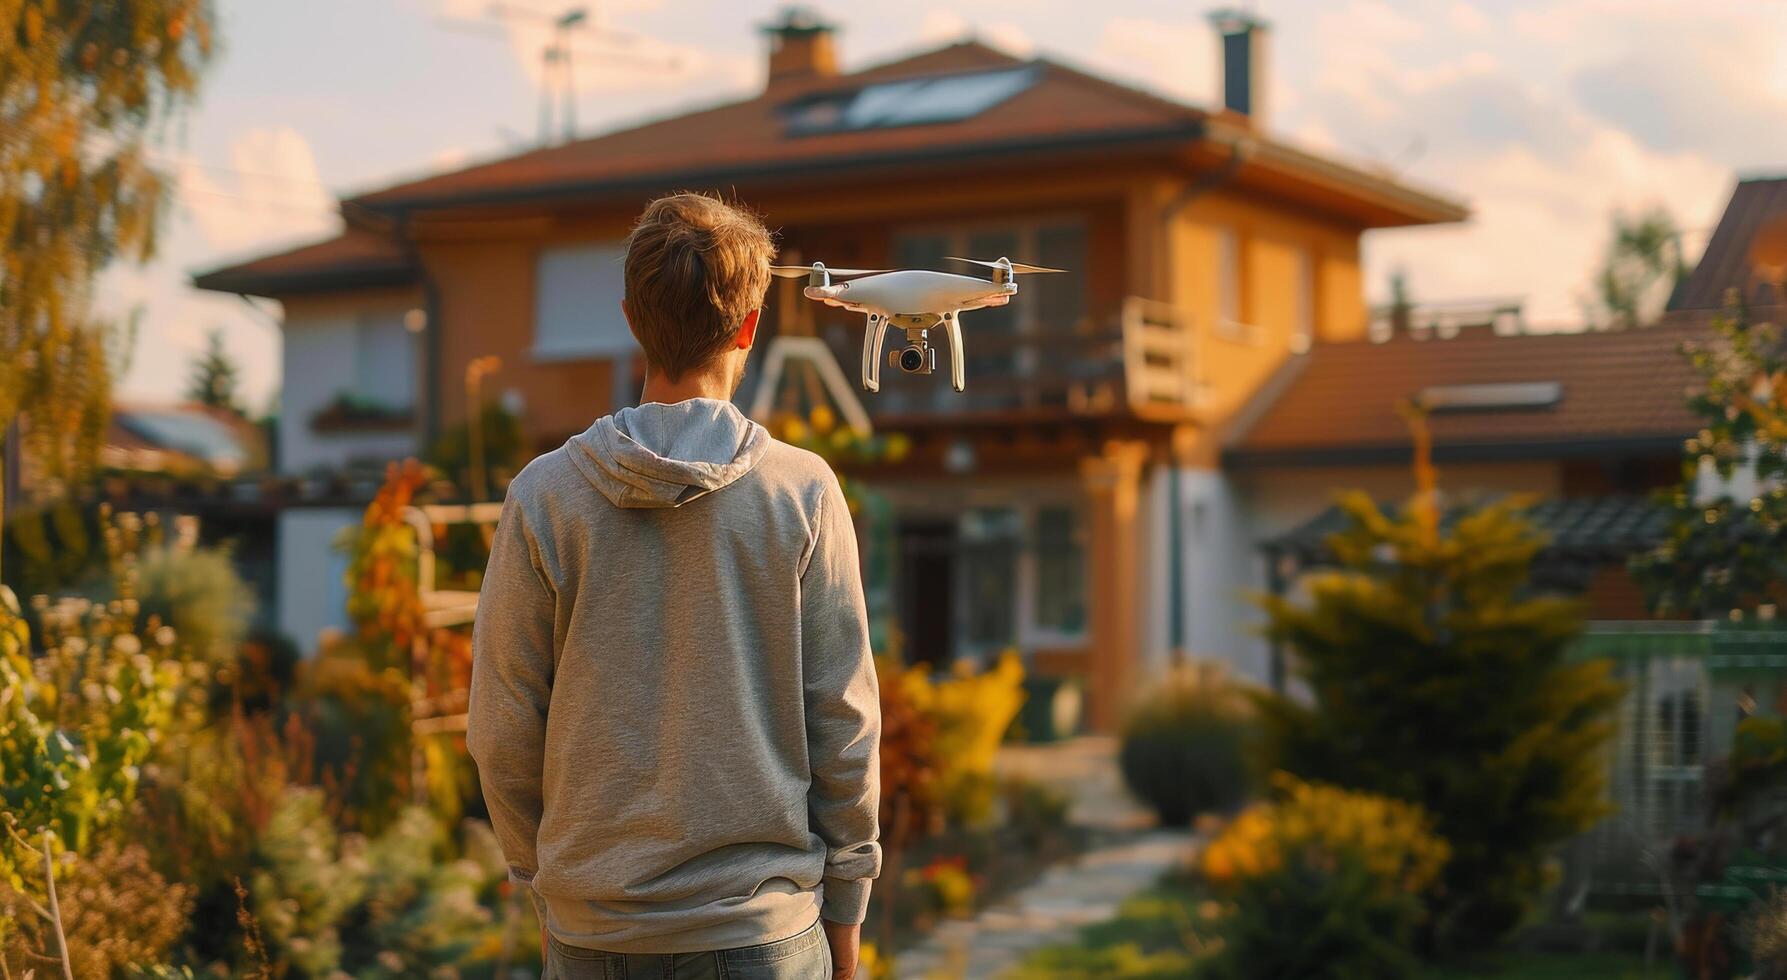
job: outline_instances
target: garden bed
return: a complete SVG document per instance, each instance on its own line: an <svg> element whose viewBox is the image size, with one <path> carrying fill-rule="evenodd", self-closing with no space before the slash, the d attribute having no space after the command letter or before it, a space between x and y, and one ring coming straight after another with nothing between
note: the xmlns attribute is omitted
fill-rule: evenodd
<svg viewBox="0 0 1787 980"><path fill-rule="evenodd" d="M1116 918L1084 928L1075 941L1034 953L1006 980L1165 980L1195 976L1201 949L1213 931L1207 927L1215 899L1194 877L1174 874L1123 904ZM1620 950L1585 953L1513 952L1489 955L1468 961L1427 967L1419 975L1422 980L1659 980L1675 976L1670 964L1654 964L1647 970L1642 956Z"/></svg>

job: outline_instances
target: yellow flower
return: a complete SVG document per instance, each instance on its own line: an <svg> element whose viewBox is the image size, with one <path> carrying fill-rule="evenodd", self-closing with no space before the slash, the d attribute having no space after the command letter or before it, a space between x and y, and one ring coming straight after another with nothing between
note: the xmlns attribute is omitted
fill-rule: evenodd
<svg viewBox="0 0 1787 980"><path fill-rule="evenodd" d="M836 419L832 410L829 406L821 404L815 407L810 413L809 422L812 431L822 436L830 433L836 425Z"/></svg>
<svg viewBox="0 0 1787 980"><path fill-rule="evenodd" d="M808 437L808 427L799 417L790 417L782 424L782 438L784 442L795 443L804 442Z"/></svg>

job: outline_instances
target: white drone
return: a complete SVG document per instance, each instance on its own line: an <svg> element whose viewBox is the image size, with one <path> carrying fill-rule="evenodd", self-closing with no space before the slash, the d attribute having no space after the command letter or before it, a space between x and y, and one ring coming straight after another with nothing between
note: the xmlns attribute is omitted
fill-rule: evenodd
<svg viewBox="0 0 1787 980"><path fill-rule="evenodd" d="M906 330L907 346L890 353L890 363L908 374L931 374L935 368L936 350L928 345L928 330L940 326L946 331L950 350L951 381L956 392L965 390L965 368L959 314L965 311L1005 305L1019 290L1013 275L1066 271L1011 262L1007 257L992 261L949 257L950 261L965 262L993 268L993 280L926 270L885 270L829 269L820 261L808 266L771 266L771 273L784 278L809 277L803 295L828 305L866 314L868 321L863 348L861 374L863 387L872 393L879 390L880 354L890 322ZM833 276L850 278L834 284Z"/></svg>

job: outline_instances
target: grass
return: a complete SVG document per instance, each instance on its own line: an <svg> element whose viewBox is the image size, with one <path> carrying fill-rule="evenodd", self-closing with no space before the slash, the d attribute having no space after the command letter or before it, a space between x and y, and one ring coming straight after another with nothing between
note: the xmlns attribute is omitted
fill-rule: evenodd
<svg viewBox="0 0 1787 980"><path fill-rule="evenodd" d="M1195 976L1198 943L1212 931L1199 925L1205 920L1199 909L1208 898L1191 880L1171 877L1122 904L1117 917L1082 929L1075 943L1042 949L1005 976L1005 980L1182 980ZM1510 952L1488 956L1474 962L1431 967L1422 973L1422 980L1665 980L1675 975L1668 964L1657 964L1647 973L1640 955L1607 952L1580 954Z"/></svg>
<svg viewBox="0 0 1787 980"><path fill-rule="evenodd" d="M1423 975L1423 980L1663 980L1677 976L1669 963L1657 963L1646 971L1642 956L1626 953L1600 952L1579 954L1547 953L1507 953L1490 958L1478 964L1429 968Z"/></svg>

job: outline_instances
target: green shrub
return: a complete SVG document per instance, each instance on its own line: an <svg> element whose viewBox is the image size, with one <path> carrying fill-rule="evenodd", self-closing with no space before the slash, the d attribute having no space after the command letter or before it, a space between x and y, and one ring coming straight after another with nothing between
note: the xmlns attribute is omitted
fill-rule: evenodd
<svg viewBox="0 0 1787 980"><path fill-rule="evenodd" d="M1762 901L1756 903L1740 920L1738 929L1741 942L1749 953L1754 966L1754 980L1787 980L1787 891L1774 890Z"/></svg>
<svg viewBox="0 0 1787 980"><path fill-rule="evenodd" d="M1208 883L1229 901L1216 926L1220 942L1199 976L1217 980L1244 980L1261 977L1294 977L1312 980L1391 980L1413 976L1419 962L1413 951L1415 933L1425 914L1422 897L1439 877L1450 853L1419 806L1279 776L1281 799L1254 805L1237 817L1203 852L1199 867Z"/></svg>
<svg viewBox="0 0 1787 980"><path fill-rule="evenodd" d="M1133 793L1154 808L1163 824L1182 827L1202 812L1231 810L1245 800L1251 787L1248 749L1254 727L1251 706L1244 690L1212 666L1202 666L1177 672L1159 691L1138 706L1124 724L1119 761L1125 782Z"/></svg>
<svg viewBox="0 0 1787 980"><path fill-rule="evenodd" d="M1341 500L1351 526L1326 541L1337 568L1309 574L1295 594L1265 599L1269 634L1287 646L1311 697L1261 699L1263 748L1268 764L1299 777L1420 804L1453 850L1443 882L1426 897L1432 914L1424 928L1423 951L1440 954L1486 949L1504 939L1524 920L1547 885L1556 847L1592 826L1606 813L1606 743L1612 731L1609 714L1622 695L1605 662L1571 662L1568 653L1581 628L1581 607L1570 599L1534 592L1530 572L1547 539L1520 513L1518 500L1458 512L1443 526L1419 502L1399 514L1383 514L1368 496L1356 492Z"/></svg>
<svg viewBox="0 0 1787 980"><path fill-rule="evenodd" d="M156 617L176 631L182 650L193 657L220 665L233 660L249 628L257 604L253 592L236 571L228 549L174 546L145 549L139 559L138 596L144 617Z"/></svg>

